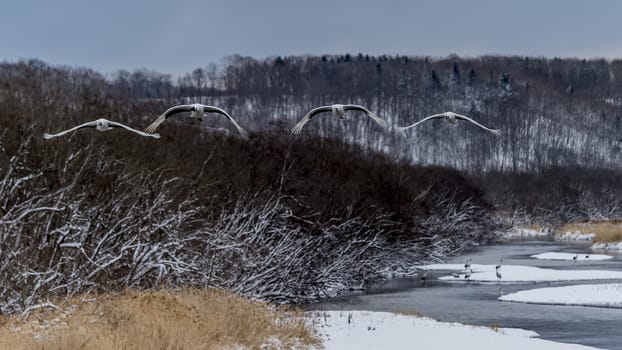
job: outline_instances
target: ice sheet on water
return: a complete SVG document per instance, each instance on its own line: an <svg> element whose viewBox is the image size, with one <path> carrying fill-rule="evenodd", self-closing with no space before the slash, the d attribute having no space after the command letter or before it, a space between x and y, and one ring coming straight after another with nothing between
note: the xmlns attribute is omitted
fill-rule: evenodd
<svg viewBox="0 0 622 350"><path fill-rule="evenodd" d="M465 348L483 350L495 350L502 349L506 350L575 349L595 349L582 345L558 343L537 338L538 334L529 330L490 327L473 326L456 323L440 322L429 318L412 315L381 312L353 311L327 311L314 313L313 319L324 340L325 349L329 350L336 349L342 350L357 349L461 349Z"/></svg>
<svg viewBox="0 0 622 350"><path fill-rule="evenodd" d="M532 258L546 260L556 260L579 261L604 260L613 259L613 257L609 255L599 254L584 254L556 252L547 252L545 253L531 255Z"/></svg>
<svg viewBox="0 0 622 350"><path fill-rule="evenodd" d="M506 295L500 297L498 300L531 303L592 306L616 308L622 308L622 283L611 283L607 284L577 285L570 286L558 287L540 288L522 291Z"/></svg>

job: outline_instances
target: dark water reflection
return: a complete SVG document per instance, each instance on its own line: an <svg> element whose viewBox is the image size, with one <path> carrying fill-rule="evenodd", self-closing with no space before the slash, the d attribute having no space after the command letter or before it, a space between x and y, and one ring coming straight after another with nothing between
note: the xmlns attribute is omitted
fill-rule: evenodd
<svg viewBox="0 0 622 350"><path fill-rule="evenodd" d="M542 338L562 342L577 343L607 349L622 349L622 309L612 309L592 307L544 305L503 302L497 300L501 287L504 294L535 288L583 283L600 283L593 281L589 282L524 284L468 283L442 282L435 279L446 273L430 271L427 281L423 282L416 278L401 278L388 281L370 287L366 293L339 298L313 306L314 309L333 310L355 310L416 312L440 320L486 326L514 327L537 331ZM559 269L598 269L622 271L622 255L614 255L614 260L581 262L563 261L550 261L531 259L530 255L547 252L593 253L587 244L576 244L547 241L536 242L515 242L481 247L462 256L448 261L448 263L461 263L471 257L474 264L497 264L502 257L505 265L522 265L544 267Z"/></svg>

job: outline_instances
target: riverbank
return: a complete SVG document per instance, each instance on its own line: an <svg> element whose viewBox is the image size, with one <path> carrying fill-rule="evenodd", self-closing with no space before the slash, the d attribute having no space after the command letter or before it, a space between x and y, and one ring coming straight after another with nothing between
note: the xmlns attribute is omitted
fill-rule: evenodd
<svg viewBox="0 0 622 350"><path fill-rule="evenodd" d="M600 250L622 251L622 220L618 219L610 219L566 224L556 229L539 225L521 225L512 227L506 231L499 234L499 239L503 241L509 241L519 239L533 240L550 238L562 241L569 241L588 242L592 243L591 249Z"/></svg>
<svg viewBox="0 0 622 350"><path fill-rule="evenodd" d="M26 316L15 315L3 317L0 332L0 348L18 350L74 350L83 349L96 350L123 349L127 350L164 349L284 349L318 347L321 340L302 312L291 309L274 307L262 302L250 300L227 292L217 290L187 289L183 290L164 290L152 292L129 291L119 294L93 295L83 295L56 304L48 303L30 311Z"/></svg>
<svg viewBox="0 0 622 350"><path fill-rule="evenodd" d="M567 224L558 229L555 235L555 239L562 240L588 241L592 243L592 249L599 250L607 250L618 251L622 250L622 220L618 219L611 219L609 220L602 220L579 223Z"/></svg>
<svg viewBox="0 0 622 350"><path fill-rule="evenodd" d="M132 350L155 349L308 349L313 350L406 349L419 348L454 349L465 345L483 350L510 349L554 349L565 350L596 349L588 346L560 343L539 339L536 332L513 328L504 328L494 322L485 327L449 322L441 322L412 312L322 311L302 312L285 308L276 308L261 302L253 301L221 291L209 290L167 290L154 292L129 291L116 295L83 296L32 310L27 315L6 317L2 320L3 326L0 330L0 349L35 350L121 349Z"/></svg>

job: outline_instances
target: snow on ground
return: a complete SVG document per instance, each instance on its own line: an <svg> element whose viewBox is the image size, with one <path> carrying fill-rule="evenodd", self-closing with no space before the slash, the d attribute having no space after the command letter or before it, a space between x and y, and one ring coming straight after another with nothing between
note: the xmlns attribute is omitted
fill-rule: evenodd
<svg viewBox="0 0 622 350"><path fill-rule="evenodd" d="M527 228L518 227L514 227L508 231L502 233L500 238L507 239L515 239L526 238L543 237L548 236L552 233L546 229L539 229L539 230Z"/></svg>
<svg viewBox="0 0 622 350"><path fill-rule="evenodd" d="M574 241L592 241L596 234L594 233L590 233L570 232L566 232L564 233L555 235L555 239L565 241L569 240Z"/></svg>
<svg viewBox="0 0 622 350"><path fill-rule="evenodd" d="M528 266L512 265L504 265L498 270L501 274L501 280L496 276L495 265L487 265L473 264L470 269L472 273L468 279L465 279L465 271L464 264L435 264L429 265L418 266L418 268L426 270L447 270L459 272L458 277L451 276L445 276L439 277L440 280L453 281L497 282L546 282L569 281L594 280L622 279L622 271L594 270L558 270Z"/></svg>
<svg viewBox="0 0 622 350"><path fill-rule="evenodd" d="M622 308L622 283L615 283L611 284L578 285L559 287L541 288L522 291L506 295L500 297L498 300L531 303L570 305L595 306L601 307Z"/></svg>
<svg viewBox="0 0 622 350"><path fill-rule="evenodd" d="M596 243L591 246L591 249L613 250L621 250L622 252L622 242L613 242L609 243Z"/></svg>
<svg viewBox="0 0 622 350"><path fill-rule="evenodd" d="M612 259L613 257L609 255L597 254L579 254L556 252L548 252L539 254L531 255L531 258L546 260L559 260L578 261L605 260Z"/></svg>
<svg viewBox="0 0 622 350"><path fill-rule="evenodd" d="M472 326L456 323L441 322L424 317L383 312L351 311L325 311L313 313L316 326L325 341L324 345L326 350L373 349L448 349L453 350L462 348L484 350L512 349L521 350L592 349L596 349L582 345L558 343L536 338L538 334L528 330L490 327Z"/></svg>

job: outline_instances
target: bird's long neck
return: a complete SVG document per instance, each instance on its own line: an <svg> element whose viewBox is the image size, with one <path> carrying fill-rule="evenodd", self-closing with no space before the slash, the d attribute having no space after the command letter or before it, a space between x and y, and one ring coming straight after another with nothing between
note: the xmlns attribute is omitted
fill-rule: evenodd
<svg viewBox="0 0 622 350"><path fill-rule="evenodd" d="M107 122L103 121L98 121L96 127L97 130L102 131L107 131L111 129L108 124Z"/></svg>
<svg viewBox="0 0 622 350"><path fill-rule="evenodd" d="M192 104L192 109L191 116L194 117L200 117L204 116L205 113L204 106L200 104L194 104L193 106Z"/></svg>

